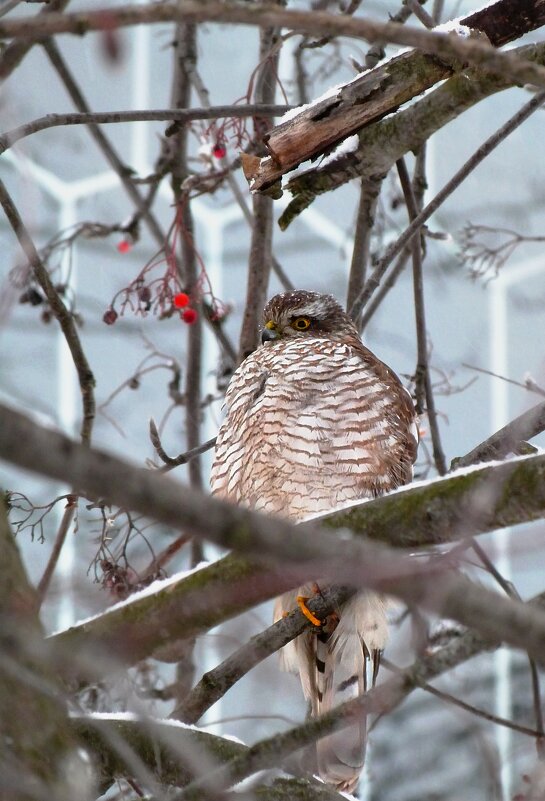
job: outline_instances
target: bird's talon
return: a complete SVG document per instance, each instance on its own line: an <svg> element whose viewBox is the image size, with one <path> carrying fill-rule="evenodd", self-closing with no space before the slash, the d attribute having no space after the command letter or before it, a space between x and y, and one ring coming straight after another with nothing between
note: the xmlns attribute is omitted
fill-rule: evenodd
<svg viewBox="0 0 545 801"><path fill-rule="evenodd" d="M318 627L322 627L322 621L315 616L308 608L305 604L309 597L301 596L297 596L297 603L300 609L303 614L314 626Z"/></svg>

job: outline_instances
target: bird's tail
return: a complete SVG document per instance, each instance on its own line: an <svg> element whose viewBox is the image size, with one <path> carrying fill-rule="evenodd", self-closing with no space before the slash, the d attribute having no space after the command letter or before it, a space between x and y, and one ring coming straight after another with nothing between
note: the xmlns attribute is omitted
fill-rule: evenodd
<svg viewBox="0 0 545 801"><path fill-rule="evenodd" d="M312 707L313 716L322 714L370 689L375 683L381 652L386 642L387 630L384 606L379 596L368 593L359 593L341 608L340 615L332 631L328 633L328 627L315 638L316 692ZM352 793L356 787L365 761L367 734L367 718L363 714L353 724L318 741L317 746L318 773L324 781L342 791Z"/></svg>
<svg viewBox="0 0 545 801"><path fill-rule="evenodd" d="M312 716L316 717L361 694L374 686L379 665L380 655L387 641L387 623L384 600L374 593L363 591L357 593L339 608L338 614L330 616L319 634L307 631L283 648L281 654L281 668L299 674L305 696L310 701ZM367 718L363 715L355 723L318 741L317 746L318 773L325 782L344 792L354 792L364 765L367 735ZM282 612L296 607L296 596L313 594L309 586L287 593L277 600L274 617L276 621L282 616Z"/></svg>

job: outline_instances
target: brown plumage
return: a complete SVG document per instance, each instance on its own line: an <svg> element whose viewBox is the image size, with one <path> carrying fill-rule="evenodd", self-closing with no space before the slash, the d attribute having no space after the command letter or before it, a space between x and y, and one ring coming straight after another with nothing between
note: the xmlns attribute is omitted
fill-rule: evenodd
<svg viewBox="0 0 545 801"><path fill-rule="evenodd" d="M394 372L365 348L352 321L332 296L297 290L272 297L264 311L263 344L242 363L231 380L226 397L227 415L218 435L210 485L214 494L260 511L300 521L354 500L375 496L410 481L417 447L416 417L411 399ZM344 605L319 635L310 630L282 649L282 666L299 674L314 716L369 688L376 675L379 657L388 636L383 600L377 595L362 590ZM363 766L365 747L365 720L318 742L318 770L324 780L342 790L353 791ZM312 587L303 587L283 595L275 605L275 619L296 606L296 595L312 595Z"/></svg>

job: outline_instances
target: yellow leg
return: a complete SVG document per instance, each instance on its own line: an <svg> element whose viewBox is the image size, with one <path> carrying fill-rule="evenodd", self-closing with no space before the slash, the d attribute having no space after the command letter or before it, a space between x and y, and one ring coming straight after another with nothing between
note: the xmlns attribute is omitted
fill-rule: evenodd
<svg viewBox="0 0 545 801"><path fill-rule="evenodd" d="M308 608L305 604L309 597L301 596L297 596L297 603L301 611L304 615L314 626L318 627L322 627L322 621L315 616Z"/></svg>

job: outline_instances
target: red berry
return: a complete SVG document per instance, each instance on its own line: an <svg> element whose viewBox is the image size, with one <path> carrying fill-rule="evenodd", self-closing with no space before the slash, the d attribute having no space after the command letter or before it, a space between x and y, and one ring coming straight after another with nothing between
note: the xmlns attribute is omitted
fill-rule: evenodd
<svg viewBox="0 0 545 801"><path fill-rule="evenodd" d="M103 322L108 325L111 325L115 323L118 317L118 315L114 308L110 308L104 313L103 318Z"/></svg>
<svg viewBox="0 0 545 801"><path fill-rule="evenodd" d="M130 242L127 240L123 240L118 243L117 248L118 252L122 254L126 254L126 253L130 252L132 246Z"/></svg>
<svg viewBox="0 0 545 801"><path fill-rule="evenodd" d="M190 308L188 308L183 311L182 316L183 321L187 324L194 324L197 319L197 310Z"/></svg>
<svg viewBox="0 0 545 801"><path fill-rule="evenodd" d="M175 295L173 299L174 306L177 308L183 308L188 306L190 300L188 295L184 292L180 292Z"/></svg>
<svg viewBox="0 0 545 801"><path fill-rule="evenodd" d="M224 158L226 154L226 150L225 146L220 144L215 144L212 150L212 152L214 157L218 159Z"/></svg>

